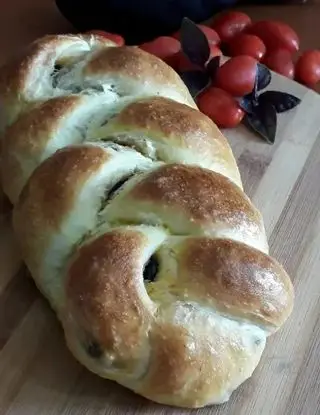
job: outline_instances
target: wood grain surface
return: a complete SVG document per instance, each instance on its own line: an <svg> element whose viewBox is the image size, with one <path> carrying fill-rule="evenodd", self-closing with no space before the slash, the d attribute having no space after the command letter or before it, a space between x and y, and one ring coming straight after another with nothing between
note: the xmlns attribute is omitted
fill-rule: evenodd
<svg viewBox="0 0 320 415"><path fill-rule="evenodd" d="M280 76L274 76L273 88L293 93L303 100L298 108L279 117L278 135L275 145L271 146L261 141L243 127L226 132L238 161L246 191L263 214L269 238L272 254L283 263L292 278L296 293L295 307L292 316L280 331L269 339L264 355L252 378L243 384L233 395L228 403L220 406L188 411L157 405L137 396L112 382L103 380L92 374L78 364L65 347L62 331L52 311L36 289L31 278L21 263L17 246L11 231L10 214L3 218L0 227L0 415L131 415L138 414L155 415L184 414L213 415L320 415L320 209L320 95ZM58 20L59 24L50 26L48 31L53 32L67 26L66 22Z"/></svg>

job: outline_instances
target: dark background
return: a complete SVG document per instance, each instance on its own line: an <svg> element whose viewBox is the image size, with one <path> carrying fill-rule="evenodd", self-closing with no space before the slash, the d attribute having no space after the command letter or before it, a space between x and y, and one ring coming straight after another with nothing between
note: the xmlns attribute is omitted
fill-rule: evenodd
<svg viewBox="0 0 320 415"><path fill-rule="evenodd" d="M78 30L82 31L94 29L98 29L118 33L125 37L127 44L135 44L144 42L160 35L170 34L178 29L180 26L182 18L186 16L195 22L200 22L208 19L218 12L227 9L236 5L261 5L303 3L307 0L285 0L279 1L247 0L243 1L229 0L77 0L56 0L56 3L61 12Z"/></svg>

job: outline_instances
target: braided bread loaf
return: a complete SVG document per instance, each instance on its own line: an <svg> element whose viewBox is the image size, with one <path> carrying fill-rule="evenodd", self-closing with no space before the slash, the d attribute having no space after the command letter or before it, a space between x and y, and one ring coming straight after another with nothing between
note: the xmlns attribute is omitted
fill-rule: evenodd
<svg viewBox="0 0 320 415"><path fill-rule="evenodd" d="M197 407L226 401L234 389L249 377L259 362L268 335L280 328L292 310L293 289L289 278L281 266L270 257L262 217L243 191L238 168L227 141L215 125L199 111L178 75L163 62L135 47L117 47L110 41L95 35L63 35L46 37L32 44L22 57L2 68L0 73L2 149L1 176L4 190L14 206L13 217L14 228L25 261L38 287L50 302L63 326L68 347L80 362L99 376L111 379L154 401L186 407Z"/></svg>

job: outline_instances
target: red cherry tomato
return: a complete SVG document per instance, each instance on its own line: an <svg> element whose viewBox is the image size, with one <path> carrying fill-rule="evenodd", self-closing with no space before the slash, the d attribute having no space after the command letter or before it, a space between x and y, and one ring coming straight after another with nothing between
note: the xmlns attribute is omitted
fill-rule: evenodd
<svg viewBox="0 0 320 415"><path fill-rule="evenodd" d="M217 71L215 81L216 86L223 89L229 93L234 96L242 96L247 94L251 92L253 88L255 80L257 69L257 61L253 58L249 56L241 55L243 56L237 56L230 59L221 66Z"/></svg>
<svg viewBox="0 0 320 415"><path fill-rule="evenodd" d="M118 46L122 46L126 43L125 42L124 38L120 35L100 30L93 30L85 32L88 34L93 34L101 36L106 38L112 41L118 45Z"/></svg>
<svg viewBox="0 0 320 415"><path fill-rule="evenodd" d="M214 45L210 45L210 56L209 60L210 59L217 56L222 56L222 52L218 46Z"/></svg>
<svg viewBox="0 0 320 415"><path fill-rule="evenodd" d="M310 87L314 87L320 80L320 50L310 50L305 52L300 56L296 64L296 79L300 82Z"/></svg>
<svg viewBox="0 0 320 415"><path fill-rule="evenodd" d="M139 47L145 51L150 53L156 56L165 61L175 54L179 51L181 46L179 41L172 37L162 36L157 38L152 41L141 44Z"/></svg>
<svg viewBox="0 0 320 415"><path fill-rule="evenodd" d="M166 58L166 63L175 70L176 70L177 72L180 59L180 52L177 52L177 53L173 55Z"/></svg>
<svg viewBox="0 0 320 415"><path fill-rule="evenodd" d="M247 29L247 33L253 34L257 36L264 42L267 49L269 51L282 48L287 49L291 52L295 52L299 50L299 39L297 34L290 26L285 23L277 21L260 21L255 23Z"/></svg>
<svg viewBox="0 0 320 415"><path fill-rule="evenodd" d="M199 66L189 61L189 60L185 54L180 50L179 52L172 56L167 59L166 62L168 64L177 71L197 70L201 69ZM214 45L210 45L210 59L217 56L222 56L222 53L218 46Z"/></svg>
<svg viewBox="0 0 320 415"><path fill-rule="evenodd" d="M266 47L261 39L254 35L247 34L241 33L240 35L233 38L228 45L228 49L230 56L247 55L252 57L260 61L264 56L266 52Z"/></svg>
<svg viewBox="0 0 320 415"><path fill-rule="evenodd" d="M213 22L211 26L218 34L223 42L227 42L237 34L243 31L247 27L251 24L251 18L246 14L241 12L235 11L228 11L217 16Z"/></svg>
<svg viewBox="0 0 320 415"><path fill-rule="evenodd" d="M210 87L199 95L197 100L198 102L199 109L216 123L218 127L225 128L232 128L238 125L241 121L244 115L244 111L240 108L237 102L230 94L223 90L219 88L214 87Z"/></svg>
<svg viewBox="0 0 320 415"><path fill-rule="evenodd" d="M278 49L270 52L264 58L263 62L268 68L293 80L294 74L294 64L292 60L291 52L286 49Z"/></svg>
<svg viewBox="0 0 320 415"><path fill-rule="evenodd" d="M212 29L213 28L201 24L197 24L197 25L202 31L205 34L210 45L212 44L214 45L218 45L220 42L220 38L216 31ZM180 40L180 31L176 31L172 36L177 39Z"/></svg>
<svg viewBox="0 0 320 415"><path fill-rule="evenodd" d="M166 60L167 64L177 71L199 70L199 66L189 61L189 60L184 53L181 50Z"/></svg>

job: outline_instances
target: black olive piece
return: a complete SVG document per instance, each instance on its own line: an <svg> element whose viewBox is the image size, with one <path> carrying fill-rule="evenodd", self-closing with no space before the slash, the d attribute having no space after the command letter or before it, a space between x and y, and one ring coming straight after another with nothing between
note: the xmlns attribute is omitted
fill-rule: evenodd
<svg viewBox="0 0 320 415"><path fill-rule="evenodd" d="M143 273L143 277L144 281L153 282L155 281L157 274L159 270L159 263L155 255L152 255L149 259L145 266Z"/></svg>
<svg viewBox="0 0 320 415"><path fill-rule="evenodd" d="M103 352L100 345L95 341L91 341L87 347L87 353L93 358L97 359L101 357L103 353Z"/></svg>

